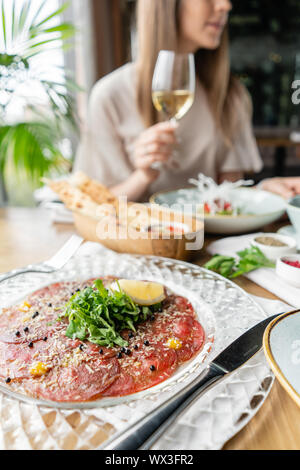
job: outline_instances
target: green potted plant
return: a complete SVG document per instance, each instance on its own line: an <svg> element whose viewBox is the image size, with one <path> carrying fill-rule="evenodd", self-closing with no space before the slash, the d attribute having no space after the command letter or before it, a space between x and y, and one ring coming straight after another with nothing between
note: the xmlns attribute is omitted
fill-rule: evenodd
<svg viewBox="0 0 300 470"><path fill-rule="evenodd" d="M76 108L74 94L79 88L61 65L45 74L45 60L46 54L56 49L64 50L72 45L70 41L76 31L73 24L59 20L61 16L69 6L68 2L49 13L49 8L44 12L47 0L41 0L40 5L34 11L30 0L25 0L21 9L15 0L0 0L1 17L0 28L0 177L2 181L2 192L10 192L17 188L29 187L31 192L40 185L41 178L50 174L67 171L70 166L70 161L64 153L62 143L70 128L77 130Z"/></svg>

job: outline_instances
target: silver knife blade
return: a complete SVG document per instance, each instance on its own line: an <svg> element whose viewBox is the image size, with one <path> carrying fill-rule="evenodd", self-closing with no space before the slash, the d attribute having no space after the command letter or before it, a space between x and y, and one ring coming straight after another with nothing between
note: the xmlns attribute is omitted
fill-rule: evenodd
<svg viewBox="0 0 300 470"><path fill-rule="evenodd" d="M234 341L213 360L204 370L201 374L174 396L170 398L161 404L143 418L126 430L118 433L101 446L102 449L109 450L120 450L149 449L153 444L168 428L182 412L196 400L206 391L244 364L261 350L264 332L270 322L282 314L280 313L267 318L254 326L239 337Z"/></svg>
<svg viewBox="0 0 300 470"><path fill-rule="evenodd" d="M257 324L240 336L234 341L213 360L211 364L215 365L226 373L230 373L242 366L246 362L262 348L262 341L264 332L269 323L280 314L277 314L269 317Z"/></svg>

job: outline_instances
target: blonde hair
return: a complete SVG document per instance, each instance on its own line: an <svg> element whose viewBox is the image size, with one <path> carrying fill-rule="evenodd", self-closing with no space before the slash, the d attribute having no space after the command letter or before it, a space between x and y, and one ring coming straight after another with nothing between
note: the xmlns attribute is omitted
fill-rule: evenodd
<svg viewBox="0 0 300 470"><path fill-rule="evenodd" d="M149 127L158 122L158 115L153 106L151 94L152 78L159 50L177 50L178 45L179 29L178 12L179 0L138 0L137 10L138 30L138 62L137 102L140 113L146 126ZM231 145L233 134L238 123L238 109L246 109L251 113L251 100L244 87L230 73L228 30L226 28L223 33L220 45L216 50L210 50L200 49L195 53L196 73L207 94L209 103L217 126L221 131L227 144Z"/></svg>

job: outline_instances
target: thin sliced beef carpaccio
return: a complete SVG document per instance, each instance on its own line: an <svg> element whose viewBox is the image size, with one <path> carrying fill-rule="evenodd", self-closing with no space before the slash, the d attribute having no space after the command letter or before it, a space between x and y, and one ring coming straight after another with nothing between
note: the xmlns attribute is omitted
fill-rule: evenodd
<svg viewBox="0 0 300 470"><path fill-rule="evenodd" d="M34 342L15 344L11 343L7 343L0 341L0 377L5 378L9 378L13 381L19 381L24 378L32 378L33 374L33 370L37 364L42 363L48 371L63 364L69 359L83 354L80 349L81 342L77 340L72 340L66 337L64 328L51 337Z"/></svg>
<svg viewBox="0 0 300 470"><path fill-rule="evenodd" d="M92 285L95 279L85 281L56 283L38 290L32 294L22 303L7 309L3 309L0 315L0 379L14 389L34 397L59 402L81 402L94 400L103 397L114 397L132 394L152 387L168 379L180 365L194 357L202 349L205 339L205 333L195 314L193 307L187 299L168 292L160 311L151 316L148 320L137 325L136 332L125 330L120 333L128 343L128 348L105 347L86 341L72 340L66 336L67 320L61 318L66 303L76 292ZM109 285L116 277L101 278L105 286Z"/></svg>
<svg viewBox="0 0 300 470"><path fill-rule="evenodd" d="M170 377L177 368L177 356L175 351L161 344L157 343L150 344L146 348L144 344L136 343L138 350L133 350L129 357L123 356L121 364L121 372L120 376L111 387L104 392L102 396L121 396L139 392L160 383Z"/></svg>
<svg viewBox="0 0 300 470"><path fill-rule="evenodd" d="M41 318L38 320L29 320L25 322L25 326L23 321L18 321L10 327L6 328L4 327L0 328L0 342L8 343L13 344L17 344L35 342L43 339L43 338L51 336L63 329L65 330L65 325L59 322L52 315L51 317Z"/></svg>
<svg viewBox="0 0 300 470"><path fill-rule="evenodd" d="M89 401L97 398L101 396L103 391L109 387L119 377L120 367L117 358L106 359L100 357L88 362L82 362L78 365L74 365L59 367L52 369L50 373L34 381L28 380L24 382L24 388L31 394L47 400L62 402L76 402Z"/></svg>
<svg viewBox="0 0 300 470"><path fill-rule="evenodd" d="M49 349L47 343L40 341L35 343L35 347L31 349L28 345L22 344L11 344L0 342L0 376L4 379L8 377L13 381L19 381L23 379L32 377L30 371L32 366L36 363L35 356L38 353L39 358L44 358L48 356ZM49 360L48 364L50 369L52 365Z"/></svg>
<svg viewBox="0 0 300 470"><path fill-rule="evenodd" d="M77 291L93 284L94 278L83 282L66 282L56 283L42 288L27 297L25 302L7 309L3 309L3 311L0 315L0 341L17 344L38 341L47 336L51 336L61 329L62 325L58 320L59 315L63 313L64 307L66 303L70 298ZM107 283L111 282L114 278L108 277L103 280Z"/></svg>
<svg viewBox="0 0 300 470"><path fill-rule="evenodd" d="M197 320L193 319L191 326L190 333L187 337L178 336L179 340L181 340L182 344L181 349L180 347L177 351L178 361L183 362L190 360L202 347L204 343L205 338L205 334L203 329L201 325ZM176 330L175 328L174 336L176 337Z"/></svg>

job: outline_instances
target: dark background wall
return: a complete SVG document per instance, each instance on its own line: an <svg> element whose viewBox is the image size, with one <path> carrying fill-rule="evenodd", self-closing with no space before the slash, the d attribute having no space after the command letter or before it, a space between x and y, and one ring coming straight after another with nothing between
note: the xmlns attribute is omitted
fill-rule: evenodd
<svg viewBox="0 0 300 470"><path fill-rule="evenodd" d="M240 1L234 0L230 23L231 49L231 59L233 71L240 77L251 93L254 105L254 124L259 125L282 126L297 127L300 123L300 107L292 104L291 97L292 93L291 86L293 81L300 78L300 0L285 0L284 2L271 0L254 0Z"/></svg>

